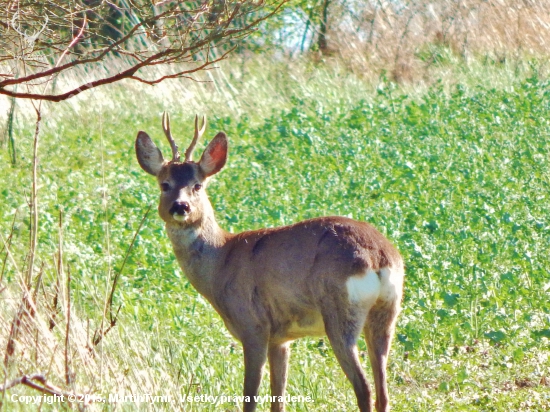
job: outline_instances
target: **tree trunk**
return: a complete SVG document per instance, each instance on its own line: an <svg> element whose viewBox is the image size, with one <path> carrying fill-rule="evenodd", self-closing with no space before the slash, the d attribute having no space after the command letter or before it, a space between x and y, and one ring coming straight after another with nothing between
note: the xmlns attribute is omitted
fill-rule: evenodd
<svg viewBox="0 0 550 412"><path fill-rule="evenodd" d="M319 32L318 44L319 50L323 55L327 55L328 53L327 33L328 25L328 8L331 0L324 0L320 25Z"/></svg>

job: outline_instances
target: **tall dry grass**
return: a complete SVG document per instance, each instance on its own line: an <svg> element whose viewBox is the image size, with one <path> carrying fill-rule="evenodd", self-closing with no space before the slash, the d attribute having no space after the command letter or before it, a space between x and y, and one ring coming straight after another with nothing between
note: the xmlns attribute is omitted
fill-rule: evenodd
<svg viewBox="0 0 550 412"><path fill-rule="evenodd" d="M550 2L543 0L443 0L437 1L425 0L377 1L364 2L333 2L329 14L329 46L333 55L355 73L370 76L379 74L381 70L387 70L395 81L414 81L430 75L429 68L433 65L452 62L466 65L473 60L488 60L494 63L519 63L531 57L547 60L550 48Z"/></svg>

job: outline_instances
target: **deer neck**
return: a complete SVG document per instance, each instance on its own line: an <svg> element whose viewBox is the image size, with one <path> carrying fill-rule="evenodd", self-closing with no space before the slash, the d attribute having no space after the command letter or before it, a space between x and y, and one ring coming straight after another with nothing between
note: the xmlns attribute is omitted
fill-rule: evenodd
<svg viewBox="0 0 550 412"><path fill-rule="evenodd" d="M228 239L231 235L220 228L215 219L213 211L209 204L207 208L199 221L192 225L166 224L167 233L171 241L177 259L186 276L195 289L208 299L212 294L212 288L223 254L223 249Z"/></svg>

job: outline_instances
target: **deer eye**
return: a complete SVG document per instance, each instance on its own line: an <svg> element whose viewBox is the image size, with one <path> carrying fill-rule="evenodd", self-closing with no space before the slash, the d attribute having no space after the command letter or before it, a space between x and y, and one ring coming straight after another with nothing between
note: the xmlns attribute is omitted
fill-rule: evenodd
<svg viewBox="0 0 550 412"><path fill-rule="evenodd" d="M200 190L201 190L202 186L202 185L198 183L194 185L193 190L196 192Z"/></svg>
<svg viewBox="0 0 550 412"><path fill-rule="evenodd" d="M165 192L169 190L170 190L170 185L167 183L161 183L161 185L160 186L162 191Z"/></svg>

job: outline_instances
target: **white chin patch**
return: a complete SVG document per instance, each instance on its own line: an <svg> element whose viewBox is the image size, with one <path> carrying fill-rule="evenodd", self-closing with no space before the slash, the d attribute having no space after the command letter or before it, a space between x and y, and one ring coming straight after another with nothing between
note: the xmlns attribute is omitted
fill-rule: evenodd
<svg viewBox="0 0 550 412"><path fill-rule="evenodd" d="M173 219L179 222L185 222L187 220L188 216L189 215L185 215L173 214Z"/></svg>

